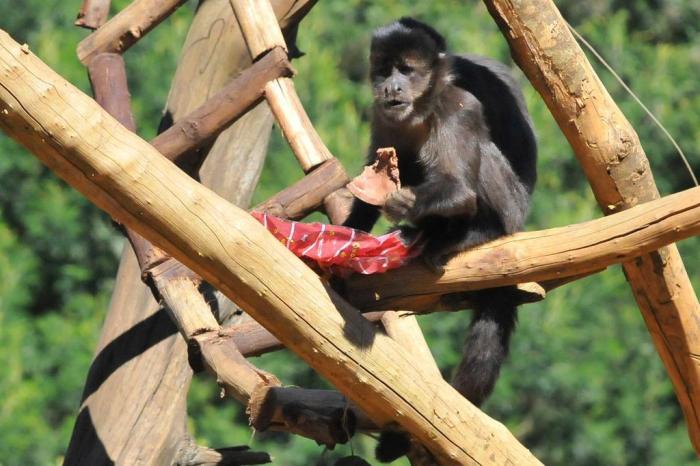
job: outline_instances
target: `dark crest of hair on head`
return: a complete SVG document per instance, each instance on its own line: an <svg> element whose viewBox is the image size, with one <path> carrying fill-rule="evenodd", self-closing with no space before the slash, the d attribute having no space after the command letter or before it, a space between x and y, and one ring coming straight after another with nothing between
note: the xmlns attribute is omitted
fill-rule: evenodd
<svg viewBox="0 0 700 466"><path fill-rule="evenodd" d="M372 48L379 46L383 50L426 50L427 43L432 43L435 48L429 51L437 55L440 53L445 53L447 48L445 40L443 36L430 26L418 20L408 17L403 17L398 20L375 31L372 40ZM429 42L424 39L429 39Z"/></svg>

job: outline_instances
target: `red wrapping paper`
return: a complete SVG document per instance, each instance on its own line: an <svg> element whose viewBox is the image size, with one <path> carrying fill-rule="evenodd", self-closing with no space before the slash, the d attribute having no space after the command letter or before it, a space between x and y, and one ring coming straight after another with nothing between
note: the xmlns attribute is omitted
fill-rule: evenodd
<svg viewBox="0 0 700 466"><path fill-rule="evenodd" d="M407 244L402 241L398 230L381 236L374 236L368 233L347 227L318 223L302 223L283 219L261 212L252 212L253 216L284 245L298 257L316 264L323 270L340 275L346 275L352 272L363 274L381 273L403 265L419 254L420 248L415 244Z"/></svg>

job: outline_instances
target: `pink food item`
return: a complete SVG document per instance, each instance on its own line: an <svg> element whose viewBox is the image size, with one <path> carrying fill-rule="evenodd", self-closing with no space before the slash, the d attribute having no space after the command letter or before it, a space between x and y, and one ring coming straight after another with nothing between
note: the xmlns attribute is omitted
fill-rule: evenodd
<svg viewBox="0 0 700 466"><path fill-rule="evenodd" d="M352 180L346 187L354 196L369 204L377 206L383 206L388 196L393 192L400 189L400 185L398 163L398 158L395 150L392 146L388 148L381 148L377 150L377 159L374 164L365 167L363 172Z"/></svg>
<svg viewBox="0 0 700 466"><path fill-rule="evenodd" d="M363 274L381 273L403 265L420 253L420 247L413 244L404 244L397 230L378 237L365 232L347 227L317 223L303 223L282 219L263 212L252 212L252 216L262 223L277 239L297 256L316 265L323 270L338 275L346 275L352 272Z"/></svg>

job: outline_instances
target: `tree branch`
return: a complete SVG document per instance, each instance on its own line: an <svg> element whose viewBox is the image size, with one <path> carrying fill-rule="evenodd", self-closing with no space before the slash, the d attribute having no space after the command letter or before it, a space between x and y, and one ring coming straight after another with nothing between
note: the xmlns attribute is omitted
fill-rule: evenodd
<svg viewBox="0 0 700 466"><path fill-rule="evenodd" d="M96 55L107 52L121 54L129 48L183 4L187 0L136 0L117 14L98 29L80 42L77 49L78 57L82 63L87 64Z"/></svg>

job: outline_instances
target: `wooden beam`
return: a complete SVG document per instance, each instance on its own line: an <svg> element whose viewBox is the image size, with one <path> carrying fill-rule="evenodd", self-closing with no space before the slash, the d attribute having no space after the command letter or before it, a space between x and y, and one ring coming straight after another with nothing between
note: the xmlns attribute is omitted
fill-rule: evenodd
<svg viewBox="0 0 700 466"><path fill-rule="evenodd" d="M289 78L280 78L267 83L265 90L265 96L272 112L293 152L297 158L303 170L307 173L318 165L333 157L319 136L304 109L296 92L293 81Z"/></svg>
<svg viewBox="0 0 700 466"><path fill-rule="evenodd" d="M213 449L197 446L193 442L181 446L181 455L177 464L179 466L214 466L233 465L237 466L267 464L273 461L268 453L251 451L246 447L234 447Z"/></svg>
<svg viewBox="0 0 700 466"><path fill-rule="evenodd" d="M344 186L349 180L341 163L337 159L333 158L324 162L296 183L280 192L268 200L256 206L253 210L264 211L279 217L298 221L322 206L325 198Z"/></svg>
<svg viewBox="0 0 700 466"><path fill-rule="evenodd" d="M129 130L135 133L136 129L131 109L131 103L126 74L125 63L121 55L113 53L103 53L95 56L88 65L88 73L92 88L94 97L97 103ZM163 251L152 244L136 232L127 228L126 233L136 255L141 271L142 280L147 284L151 284L151 269L161 263L167 260L169 256Z"/></svg>
<svg viewBox="0 0 700 466"><path fill-rule="evenodd" d="M254 61L261 55L270 50L276 47L280 47L287 51L287 47L272 6L268 0L229 0L249 50Z"/></svg>
<svg viewBox="0 0 700 466"><path fill-rule="evenodd" d="M0 45L0 126L12 137L24 145L56 173L119 221L133 228L221 290L352 400L379 426L395 421L427 446L442 464L541 464L501 424L487 417L446 383L418 370L404 349L382 333L333 292L324 287L319 278L249 215L221 198L180 171L143 140L120 125L88 97L60 77L26 49L1 32Z"/></svg>
<svg viewBox="0 0 700 466"><path fill-rule="evenodd" d="M587 176L600 207L607 215L659 197L649 163L636 133L600 81L551 0L483 0L501 29L510 46L512 55L544 100L572 147ZM687 423L690 437L696 452L700 455L700 360L697 356L700 352L700 305L675 244L656 250L622 265L658 352L667 369Z"/></svg>
<svg viewBox="0 0 700 466"><path fill-rule="evenodd" d="M262 100L266 83L282 76L292 76L293 70L284 50L278 47L272 49L258 61L235 78L198 108L179 120L151 141L152 145L167 158L179 164L187 164L187 156L217 136L232 123Z"/></svg>
<svg viewBox="0 0 700 466"><path fill-rule="evenodd" d="M316 132L298 97L292 80L287 78L280 78L267 83L265 90L265 96L272 111L285 137L301 165L303 170L307 173L316 166L333 157ZM287 48L272 8L268 0L229 0L235 15L239 23L250 52L254 60L269 50L275 47Z"/></svg>
<svg viewBox="0 0 700 466"><path fill-rule="evenodd" d="M406 311L389 311L383 313L380 320L388 336L401 345L415 358L416 364L420 365L426 373L432 373L432 378L441 379L442 375L426 341L414 314Z"/></svg>
<svg viewBox="0 0 700 466"><path fill-rule="evenodd" d="M111 0L83 0L81 7L74 25L90 29L96 29L103 25L107 20L110 8Z"/></svg>
<svg viewBox="0 0 700 466"><path fill-rule="evenodd" d="M416 313L469 308L468 294L455 301L454 295L480 289L537 281L548 291L611 265L624 262L675 241L700 234L700 188L693 188L610 216L580 224L546 230L520 233L479 246L453 257L446 265L444 275L438 276L417 262L382 274L372 275L353 275L344 282L343 295L355 306L364 311L375 310L404 309ZM233 327L229 332L242 348L244 355L253 356L279 349L280 342L251 322L244 328ZM521 290L522 302L539 300L538 294Z"/></svg>
<svg viewBox="0 0 700 466"><path fill-rule="evenodd" d="M700 234L700 186L644 204L610 216L575 225L538 231L519 233L478 246L455 256L446 264L444 274L437 276L421 264L408 265L382 274L370 275L353 275L346 282L345 293L352 304L362 309L392 309L398 300L418 299L426 295L454 293L477 289L498 287L526 282L539 282L592 272L613 264L626 262L675 241Z"/></svg>
<svg viewBox="0 0 700 466"><path fill-rule="evenodd" d="M348 441L349 431L338 428L345 412L343 406L306 403L298 396L293 400L269 389L282 385L275 376L254 366L245 359L232 339L224 334L200 290L201 278L128 227L127 234L138 260L142 278L151 288L156 298L165 304L165 308L190 348L190 364L199 369L205 369L213 375L224 392L246 406L250 423L260 431L269 427L305 436L330 447ZM286 54L277 46L201 106L153 140L151 144L170 160L191 165L185 158L190 151L216 136L261 99L264 86L268 80L293 73ZM129 130L135 130L131 109L123 56L104 52L91 60L88 67L96 101ZM286 205L292 209L320 206L326 194L345 184L347 177L341 165L334 159L326 162L296 185L275 197L278 202L268 203L270 207ZM195 446L195 452L212 454L213 450ZM304 406L301 412L292 410L291 406L298 407ZM353 420L362 414L355 408ZM269 418L261 419L260 413L270 414Z"/></svg>
<svg viewBox="0 0 700 466"><path fill-rule="evenodd" d="M88 73L95 100L109 113L123 125L131 131L135 131L135 124L131 108L131 98L128 86L124 60L121 55L113 53L103 53L95 56L88 66Z"/></svg>
<svg viewBox="0 0 700 466"><path fill-rule="evenodd" d="M86 64L96 55L107 52L114 53L123 53L188 0L136 0L79 43L77 50L78 57L82 63Z"/></svg>

